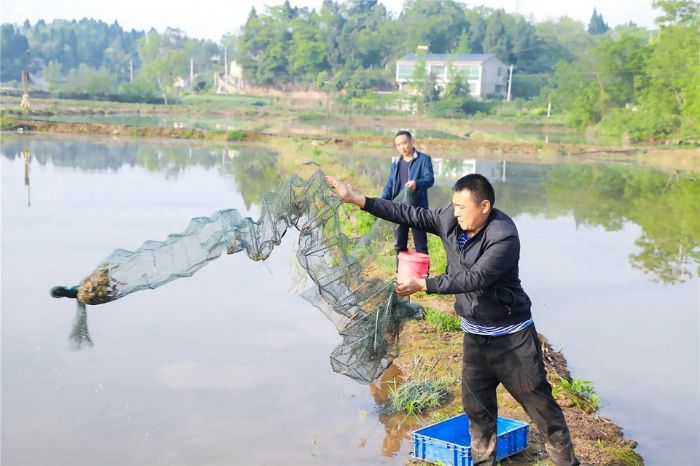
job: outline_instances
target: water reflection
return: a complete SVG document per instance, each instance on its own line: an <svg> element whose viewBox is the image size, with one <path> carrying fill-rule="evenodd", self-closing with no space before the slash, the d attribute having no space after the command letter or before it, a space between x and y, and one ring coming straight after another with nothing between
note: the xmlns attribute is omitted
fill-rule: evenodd
<svg viewBox="0 0 700 466"><path fill-rule="evenodd" d="M697 214L697 204L700 199L700 182L697 175L674 172L670 174L642 166L606 164L565 164L543 165L495 160L433 158L436 178L443 180L431 190L432 205L436 206L450 201L450 183L467 173L482 173L496 185L499 207L513 215L524 214L538 214L553 218L572 214L578 225L599 226L608 231L618 231L629 221L641 227L643 234L634 242L640 251L630 256L630 265L650 274L653 280L669 283L683 282L697 273L697 265L700 261L700 218ZM278 186L282 176L275 151L247 147L214 149L198 146L98 143L70 140L33 140L26 142L19 140L3 141L2 152L8 158L23 157L27 204L31 206L30 185L30 167L32 159L43 165L49 163L88 170L117 170L124 166L144 166L147 170L164 173L167 178L176 178L180 172L190 166L218 167L223 173L233 175L240 189L246 208L258 205L268 186ZM385 178L386 159L347 157L340 162L351 167L356 176L367 177L374 186L381 186Z"/></svg>
<svg viewBox="0 0 700 466"><path fill-rule="evenodd" d="M695 175L675 173L669 174L646 168L637 167L632 169L623 166L609 165L579 165L568 164L551 167L542 183L547 198L545 214L551 216L572 213L578 225L600 226L607 231L619 231L627 221L642 227L642 234L634 243L641 250L630 257L630 265L652 275L654 279L668 283L678 283L692 277L693 263L700 264L700 217L697 212L700 199L700 179Z"/></svg>
<svg viewBox="0 0 700 466"><path fill-rule="evenodd" d="M235 178L246 207L249 208L253 205L259 205L262 200L262 195L269 191L269 186L278 186L281 181L281 174L277 162L278 158L276 152L266 151L237 150L235 151L228 151L229 162L223 165L223 172L232 174Z"/></svg>
<svg viewBox="0 0 700 466"><path fill-rule="evenodd" d="M24 184L27 188L27 207L31 206L30 176L31 153L26 145L22 150L22 155L24 162Z"/></svg>
<svg viewBox="0 0 700 466"><path fill-rule="evenodd" d="M433 188L432 198L446 203L451 197L450 186L455 179L470 173L481 173L494 183L497 194L497 206L511 215L538 214L552 219L572 214L578 226L599 226L610 232L620 230L628 223L637 224L643 233L634 241L640 252L630 255L630 265L651 275L653 280L668 283L680 283L692 277L700 263L700 217L697 212L700 199L700 179L697 174L675 172L667 173L646 167L609 164L567 164L539 165L515 162L470 159L464 160L434 159L435 174L444 180Z"/></svg>
<svg viewBox="0 0 700 466"><path fill-rule="evenodd" d="M91 347L94 345L90 336L89 333L87 321L87 316L86 305L76 300L77 305L76 312L69 338L71 345L71 349L80 350L86 347Z"/></svg>
<svg viewBox="0 0 700 466"><path fill-rule="evenodd" d="M245 169L252 169L256 173L267 173L267 167L276 163L277 152L268 149L245 147L220 149L175 143L167 145L136 143L95 142L80 140L52 140L32 139L28 141L12 138L5 138L2 143L2 155L10 160L22 156L28 166L32 158L41 165L52 164L58 167L67 167L90 171L117 171L123 167L143 167L149 171L163 173L168 178L177 178L178 174L189 167L222 168L224 172L236 174L237 178L245 178ZM229 165L237 166L244 165L243 171ZM250 175L247 180L250 186L252 177Z"/></svg>
<svg viewBox="0 0 700 466"><path fill-rule="evenodd" d="M489 179L492 183L497 181L506 182L507 160L502 160L498 161L490 160L466 159L449 159L433 158L433 166L435 176L444 178L448 180L456 180L468 174L480 173Z"/></svg>
<svg viewBox="0 0 700 466"><path fill-rule="evenodd" d="M408 415L401 413L389 413L382 409L379 414L379 420L384 427L385 431L385 435L382 444L382 454L389 457L394 456L401 450L402 442L410 438L410 434L416 427L419 420L416 416ZM374 383L369 385L369 390L376 404L381 407L385 405L389 401L392 389L403 383L404 379L402 372L395 365L391 365L382 375L380 379Z"/></svg>

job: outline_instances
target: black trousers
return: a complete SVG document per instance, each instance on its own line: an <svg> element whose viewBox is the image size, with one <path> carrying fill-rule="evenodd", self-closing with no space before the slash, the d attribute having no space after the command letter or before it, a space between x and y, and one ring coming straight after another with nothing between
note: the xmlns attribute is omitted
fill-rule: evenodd
<svg viewBox="0 0 700 466"><path fill-rule="evenodd" d="M580 464L576 458L570 434L562 411L552 396L551 387L546 379L541 347L534 324L513 334L496 337L490 337L465 333L462 375L462 403L468 416L474 466L496 466L496 430L498 411L496 389L500 382L522 406L544 436L549 459L558 466L575 466Z"/></svg>
<svg viewBox="0 0 700 466"><path fill-rule="evenodd" d="M405 225L399 225L397 224L394 229L394 247L397 253L404 251L407 251L408 243L408 235L409 227ZM416 252L428 254L427 235L425 231L415 229L411 227Z"/></svg>

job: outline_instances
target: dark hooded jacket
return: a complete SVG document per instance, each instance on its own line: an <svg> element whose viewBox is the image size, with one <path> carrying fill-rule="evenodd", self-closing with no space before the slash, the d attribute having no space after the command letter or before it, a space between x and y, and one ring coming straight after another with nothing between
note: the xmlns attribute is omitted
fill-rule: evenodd
<svg viewBox="0 0 700 466"><path fill-rule="evenodd" d="M415 207L375 198L366 198L365 210L378 217L437 235L441 238L447 257L447 269L445 274L426 279L427 293L456 294L455 311L474 325L506 326L523 322L531 318L531 301L523 289L519 277L519 266L520 244L517 229L512 219L498 209L492 209L485 226L461 249L456 238L462 231L457 222L452 204L433 210Z"/></svg>

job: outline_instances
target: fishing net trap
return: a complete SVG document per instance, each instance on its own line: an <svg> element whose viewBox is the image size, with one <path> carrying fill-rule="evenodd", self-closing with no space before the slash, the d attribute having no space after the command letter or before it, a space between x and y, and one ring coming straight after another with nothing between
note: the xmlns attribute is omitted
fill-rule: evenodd
<svg viewBox="0 0 700 466"><path fill-rule="evenodd" d="M421 316L422 307L395 294L395 281L367 277L366 268L379 241L384 241L391 231L393 224L378 219L369 232L359 238L350 238L341 232L342 201L331 191L322 172L318 171L306 180L296 175L288 179L278 191L263 195L260 218L256 221L242 215L235 209L220 210L211 216L193 218L183 233L169 235L165 241L147 241L136 251L117 249L78 285L70 288L59 286L51 290L52 296L77 298L79 305L72 334L75 346L92 345L87 329L85 306L108 303L140 290L157 288L178 278L190 276L209 262L221 256L224 251L231 255L244 251L251 260L264 261L280 243L291 226L299 231L297 259L315 285L302 296L323 312L335 326L343 340L330 354L332 370L367 384L378 378L398 353L398 335L403 321ZM407 202L411 193L404 191L397 198L397 202Z"/></svg>

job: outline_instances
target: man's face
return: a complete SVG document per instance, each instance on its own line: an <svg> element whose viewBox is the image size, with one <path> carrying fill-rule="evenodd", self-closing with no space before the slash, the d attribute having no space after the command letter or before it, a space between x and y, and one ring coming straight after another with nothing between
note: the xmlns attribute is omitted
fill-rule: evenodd
<svg viewBox="0 0 700 466"><path fill-rule="evenodd" d="M452 202L454 209L454 214L461 229L471 235L479 231L485 223L491 209L491 203L487 200L478 203L474 200L472 191L467 190L463 190L458 192L454 192Z"/></svg>
<svg viewBox="0 0 700 466"><path fill-rule="evenodd" d="M404 156L412 156L414 151L412 140L409 136L401 134L395 138L395 145L400 155Z"/></svg>

